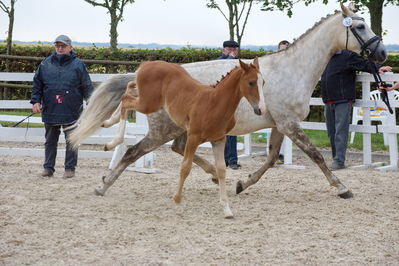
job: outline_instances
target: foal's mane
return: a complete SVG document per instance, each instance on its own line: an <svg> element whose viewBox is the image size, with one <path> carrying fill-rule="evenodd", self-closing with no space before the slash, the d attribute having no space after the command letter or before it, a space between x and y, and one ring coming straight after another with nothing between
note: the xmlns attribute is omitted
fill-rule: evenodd
<svg viewBox="0 0 399 266"><path fill-rule="evenodd" d="M266 54L269 55L279 53L287 50L295 46L297 42L303 39L308 35L317 27L325 22L326 20L335 15L342 12L338 10L335 10L334 14L329 14L324 17L323 17L310 28L298 38L293 40L295 41L285 49L273 52Z"/></svg>
<svg viewBox="0 0 399 266"><path fill-rule="evenodd" d="M224 80L231 74L235 71L241 67L235 66L234 68L225 75L222 75L222 78L214 84L213 84L209 86L215 88L218 84Z"/></svg>

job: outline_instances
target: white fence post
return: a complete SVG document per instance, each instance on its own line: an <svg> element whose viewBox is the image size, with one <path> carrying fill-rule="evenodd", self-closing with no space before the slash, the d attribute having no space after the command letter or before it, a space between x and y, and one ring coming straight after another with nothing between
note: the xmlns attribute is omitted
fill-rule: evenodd
<svg viewBox="0 0 399 266"><path fill-rule="evenodd" d="M394 114L389 117L392 121L391 126L388 126L378 125L378 132L381 132L386 134L387 136L387 140L389 147L390 164L386 166L382 166L377 168L377 169L382 170L391 170L398 169L398 147L397 136L399 132L399 126L395 125L395 115ZM391 92L388 92L388 96L391 106L395 112L395 108L399 108L399 101L393 99L393 91L389 91Z"/></svg>
<svg viewBox="0 0 399 266"><path fill-rule="evenodd" d="M145 115L138 112L136 112L136 123L127 123L126 135L132 135L136 136L136 144L143 139L145 135L148 131L148 124L147 119ZM160 170L153 168L154 164L154 154L155 153L151 152L137 159L135 163L135 167L129 167L126 169L134 171L148 173L154 173ZM109 167L111 169L115 167L125 153L127 149L126 145L124 143L117 146L114 153L111 161Z"/></svg>
<svg viewBox="0 0 399 266"><path fill-rule="evenodd" d="M371 134L369 133L363 133L363 161L364 165L368 166L371 165L372 161L371 156ZM368 82L362 82L362 99L370 99L370 83ZM370 114L370 108L364 108L363 111L363 125L371 125Z"/></svg>
<svg viewBox="0 0 399 266"><path fill-rule="evenodd" d="M292 143L291 139L290 139L286 136L285 135L283 141L282 146L284 157L284 164L291 165L292 163Z"/></svg>
<svg viewBox="0 0 399 266"><path fill-rule="evenodd" d="M245 134L244 137L244 155L246 156L250 156L252 153L252 145L251 134Z"/></svg>

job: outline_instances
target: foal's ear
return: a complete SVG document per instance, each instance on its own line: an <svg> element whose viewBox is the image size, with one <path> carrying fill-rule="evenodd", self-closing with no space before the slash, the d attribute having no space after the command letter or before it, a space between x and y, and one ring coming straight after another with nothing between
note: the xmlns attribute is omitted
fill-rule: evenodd
<svg viewBox="0 0 399 266"><path fill-rule="evenodd" d="M249 71L250 68L249 65L241 61L241 59L239 59L239 62L241 67L245 72Z"/></svg>
<svg viewBox="0 0 399 266"><path fill-rule="evenodd" d="M259 66L258 57L256 56L252 64L254 67L255 65L255 68L259 70Z"/></svg>

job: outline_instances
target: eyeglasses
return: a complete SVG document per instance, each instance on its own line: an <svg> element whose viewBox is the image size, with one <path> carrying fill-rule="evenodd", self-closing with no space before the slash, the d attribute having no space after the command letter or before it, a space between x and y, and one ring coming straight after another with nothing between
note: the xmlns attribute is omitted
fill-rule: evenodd
<svg viewBox="0 0 399 266"><path fill-rule="evenodd" d="M61 49L65 49L68 45L62 44L57 44L54 46L58 49L63 48Z"/></svg>

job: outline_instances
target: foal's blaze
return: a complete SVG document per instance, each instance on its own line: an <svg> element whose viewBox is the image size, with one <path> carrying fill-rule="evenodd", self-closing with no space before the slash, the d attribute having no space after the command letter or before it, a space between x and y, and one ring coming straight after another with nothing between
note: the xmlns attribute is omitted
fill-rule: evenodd
<svg viewBox="0 0 399 266"><path fill-rule="evenodd" d="M259 70L258 58L256 57L252 64L248 65L239 60L241 68L244 70L244 78L241 79L240 84L240 90L242 94L248 101L254 109L255 114L259 115L264 114L266 109L265 104L264 97L262 89L265 83L265 82Z"/></svg>

